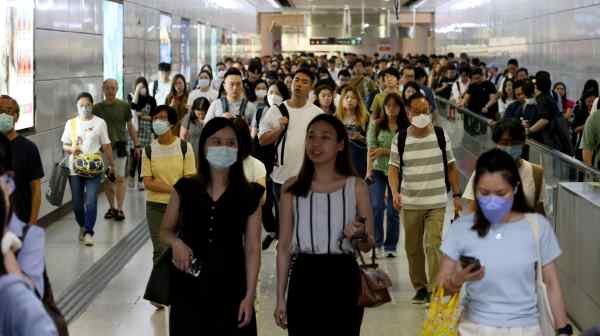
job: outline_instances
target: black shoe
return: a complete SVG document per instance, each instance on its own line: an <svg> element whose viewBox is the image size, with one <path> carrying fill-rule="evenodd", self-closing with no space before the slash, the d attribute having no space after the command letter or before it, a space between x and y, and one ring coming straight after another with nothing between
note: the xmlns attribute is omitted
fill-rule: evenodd
<svg viewBox="0 0 600 336"><path fill-rule="evenodd" d="M125 218L124 214L122 210L115 210L114 220L115 219L117 221L123 221Z"/></svg>
<svg viewBox="0 0 600 336"><path fill-rule="evenodd" d="M116 212L118 210L112 208L108 210L104 216L105 219L111 219L115 218Z"/></svg>
<svg viewBox="0 0 600 336"><path fill-rule="evenodd" d="M276 238L272 235L268 234L263 240L262 243L262 249L263 251L268 249L271 245L275 239Z"/></svg>
<svg viewBox="0 0 600 336"><path fill-rule="evenodd" d="M415 304L424 304L430 301L430 295L428 292L426 288L422 288L417 291L415 296L412 299L412 303Z"/></svg>

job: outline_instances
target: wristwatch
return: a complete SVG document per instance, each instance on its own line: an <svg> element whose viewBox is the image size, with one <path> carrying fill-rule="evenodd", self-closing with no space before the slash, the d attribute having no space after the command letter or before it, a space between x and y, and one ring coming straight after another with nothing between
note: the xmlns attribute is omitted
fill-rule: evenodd
<svg viewBox="0 0 600 336"><path fill-rule="evenodd" d="M571 325L572 324L566 324L565 326L557 330L557 335L573 335L573 329Z"/></svg>

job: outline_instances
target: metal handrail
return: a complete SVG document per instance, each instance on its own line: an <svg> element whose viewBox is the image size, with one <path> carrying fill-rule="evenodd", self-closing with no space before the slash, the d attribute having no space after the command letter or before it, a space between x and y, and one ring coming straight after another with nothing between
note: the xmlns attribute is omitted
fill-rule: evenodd
<svg viewBox="0 0 600 336"><path fill-rule="evenodd" d="M526 141L527 144L543 153L547 154L553 158L563 161L577 169L582 171L596 178L600 178L600 171L592 167L588 166L579 160L572 157L550 147L540 143L532 139L528 138ZM465 114L486 124L488 128L492 128L493 120L473 112L463 107L459 107L455 102L446 99L442 97L436 96L436 100L451 106L455 108L459 113Z"/></svg>

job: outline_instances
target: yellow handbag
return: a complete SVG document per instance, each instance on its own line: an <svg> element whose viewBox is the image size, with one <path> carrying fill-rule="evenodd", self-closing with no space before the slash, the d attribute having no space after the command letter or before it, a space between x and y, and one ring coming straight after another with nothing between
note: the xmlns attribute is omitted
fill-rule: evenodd
<svg viewBox="0 0 600 336"><path fill-rule="evenodd" d="M105 167L103 159L102 154L98 152L94 153L89 153L83 154L73 155L73 161L72 163L74 172L79 176L88 178L92 178L96 177L100 175L105 171ZM77 144L77 133L78 129L77 125L78 119L76 116L75 118L71 119L71 130L72 144Z"/></svg>
<svg viewBox="0 0 600 336"><path fill-rule="evenodd" d="M462 312L462 307L460 304L460 294L458 293L454 294L449 300L444 297L444 288L440 286L434 293L431 298L431 301L425 322L424 323L422 336L458 336L458 324L459 324Z"/></svg>

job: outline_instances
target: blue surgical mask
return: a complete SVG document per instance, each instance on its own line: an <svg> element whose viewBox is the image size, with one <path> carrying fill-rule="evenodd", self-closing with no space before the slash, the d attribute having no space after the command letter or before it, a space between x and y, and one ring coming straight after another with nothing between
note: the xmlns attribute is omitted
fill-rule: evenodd
<svg viewBox="0 0 600 336"><path fill-rule="evenodd" d="M159 119L157 119L153 121L152 126L154 133L158 136L160 136L166 133L170 130L171 126L169 122L165 120Z"/></svg>
<svg viewBox="0 0 600 336"><path fill-rule="evenodd" d="M0 133L6 134L11 131L14 127L14 118L13 116L6 113L1 113L0 116Z"/></svg>
<svg viewBox="0 0 600 336"><path fill-rule="evenodd" d="M517 160L521 158L521 155L523 150L523 146L521 145L516 145L512 146L498 146L498 148L506 152L513 157L514 160Z"/></svg>
<svg viewBox="0 0 600 336"><path fill-rule="evenodd" d="M0 181L6 189L4 192L6 193L4 194L11 195L15 190L15 184L14 180L10 175L6 174L0 176Z"/></svg>
<svg viewBox="0 0 600 336"><path fill-rule="evenodd" d="M232 166L237 160L238 153L238 149L233 147L225 146L212 146L208 147L206 156L207 160L212 167L218 169L226 169Z"/></svg>
<svg viewBox="0 0 600 336"><path fill-rule="evenodd" d="M479 206L482 211L484 215L492 225L496 225L500 223L505 216L511 211L513 205L514 199L513 197L504 197L493 195L488 196L478 196L477 199Z"/></svg>
<svg viewBox="0 0 600 336"><path fill-rule="evenodd" d="M92 108L89 106L80 106L78 105L77 107L78 113L80 117L85 118L89 117L92 113Z"/></svg>

